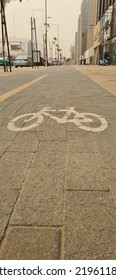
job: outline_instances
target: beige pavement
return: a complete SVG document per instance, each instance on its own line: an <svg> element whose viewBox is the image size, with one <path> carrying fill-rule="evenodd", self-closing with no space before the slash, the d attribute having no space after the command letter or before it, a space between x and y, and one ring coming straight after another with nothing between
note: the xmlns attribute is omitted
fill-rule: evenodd
<svg viewBox="0 0 116 280"><path fill-rule="evenodd" d="M34 68L30 67L25 67L21 68L21 67L18 68L12 67L12 71L11 73L8 67L8 72L4 72L4 68L2 67L0 67L0 76L4 76L11 75L14 73L14 74L18 74L23 72L27 72L40 70L44 70L46 68L43 66L39 66L41 67L32 67Z"/></svg>
<svg viewBox="0 0 116 280"><path fill-rule="evenodd" d="M85 74L90 78L107 90L112 93L112 94L116 96L116 66L105 66L87 65L77 65L76 68L81 72Z"/></svg>
<svg viewBox="0 0 116 280"><path fill-rule="evenodd" d="M110 92L114 95L116 96L116 66L105 66L87 65L76 65L77 70L78 70L86 75L104 88ZM0 69L0 76L12 75L13 73L18 74L22 72L32 71L36 71L37 69L38 68L27 68L29 67L23 68L12 68L12 72L11 73L9 72L4 73L4 71L2 67ZM41 66L38 69L43 70L46 68Z"/></svg>
<svg viewBox="0 0 116 280"><path fill-rule="evenodd" d="M5 73L4 76L0 76L0 88L1 98L6 97L0 104L0 260L116 260L116 204L116 189L115 191L116 174L116 98L110 93L76 69L75 66L56 66L41 70L33 70L19 69L10 74ZM104 68L99 67L99 71L109 71L110 67ZM40 81L39 77L49 74L46 78ZM84 66L82 70L87 69Z"/></svg>

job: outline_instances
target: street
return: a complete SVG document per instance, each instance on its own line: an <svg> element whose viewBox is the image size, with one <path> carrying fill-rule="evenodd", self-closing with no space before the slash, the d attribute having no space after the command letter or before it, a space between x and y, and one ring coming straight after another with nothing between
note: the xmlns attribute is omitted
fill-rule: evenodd
<svg viewBox="0 0 116 280"><path fill-rule="evenodd" d="M0 69L0 241L0 260L7 260L116 260L116 255L116 107L115 84L111 85L106 83L102 86L103 80L98 84L90 73L89 77L84 68L72 65L42 67L34 69L25 69L15 70L11 73L4 73ZM108 67L101 67L99 71L107 72ZM116 71L116 67L112 67L112 73Z"/></svg>

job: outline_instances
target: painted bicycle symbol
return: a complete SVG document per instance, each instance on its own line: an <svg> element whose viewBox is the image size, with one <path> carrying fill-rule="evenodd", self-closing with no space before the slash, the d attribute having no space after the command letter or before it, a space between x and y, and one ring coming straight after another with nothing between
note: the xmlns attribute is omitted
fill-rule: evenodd
<svg viewBox="0 0 116 280"><path fill-rule="evenodd" d="M81 129L91 132L98 132L102 131L106 129L108 125L106 120L102 117L96 114L92 113L80 113L75 110L75 107L66 107L66 109L59 110L58 112L64 112L64 116L61 118L52 114L53 113L57 111L55 110L50 107L46 107L36 113L29 113L21 115L17 117L16 117L9 122L7 126L9 130L16 131L26 131L34 128L38 126L43 122L44 118L44 117L48 117L54 120L58 123L62 124L69 123L73 123ZM19 127L16 123L22 119L23 121L23 126ZM96 122L94 123L96 117L99 122L99 126L95 127ZM92 123L95 125L93 126L89 126L90 123Z"/></svg>

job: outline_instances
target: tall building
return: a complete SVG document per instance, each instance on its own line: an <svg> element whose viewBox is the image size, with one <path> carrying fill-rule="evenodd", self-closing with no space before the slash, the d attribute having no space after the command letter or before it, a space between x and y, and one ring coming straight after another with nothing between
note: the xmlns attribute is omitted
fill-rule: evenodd
<svg viewBox="0 0 116 280"><path fill-rule="evenodd" d="M75 35L75 64L77 64L78 56L78 32L76 32Z"/></svg>
<svg viewBox="0 0 116 280"><path fill-rule="evenodd" d="M82 2L81 9L81 13L78 20L78 63L81 64L93 64L94 50L93 46L94 36L94 27L96 23L96 18L97 4L97 0L83 0Z"/></svg>
<svg viewBox="0 0 116 280"><path fill-rule="evenodd" d="M96 24L96 20L97 4L97 0L89 0L89 6L88 17L87 34L87 49L85 53L86 60L86 64L94 64L94 45L93 47L94 43L94 28Z"/></svg>
<svg viewBox="0 0 116 280"><path fill-rule="evenodd" d="M112 64L116 64L116 0L98 0L97 3L96 23L96 25L94 31L94 50L95 64L98 64L100 59L107 58L105 59L109 59L111 65Z"/></svg>
<svg viewBox="0 0 116 280"><path fill-rule="evenodd" d="M82 21L82 63L85 63L84 53L87 49L87 32L88 20L89 4L89 0L83 0L81 7Z"/></svg>
<svg viewBox="0 0 116 280"><path fill-rule="evenodd" d="M78 36L77 41L78 47L77 62L79 64L81 64L82 50L82 16L80 13L78 20Z"/></svg>
<svg viewBox="0 0 116 280"><path fill-rule="evenodd" d="M104 58L109 59L110 64L116 64L116 0L83 0L82 2L80 15L78 19L78 63L81 64L99 64L99 60Z"/></svg>

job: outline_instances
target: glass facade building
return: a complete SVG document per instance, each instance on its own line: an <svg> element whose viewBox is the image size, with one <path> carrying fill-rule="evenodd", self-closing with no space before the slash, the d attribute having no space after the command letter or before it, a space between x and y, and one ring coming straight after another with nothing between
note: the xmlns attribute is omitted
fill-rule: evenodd
<svg viewBox="0 0 116 280"><path fill-rule="evenodd" d="M98 0L97 3L97 9L96 24L100 23L99 38L99 60L100 58L102 59L107 55L110 64L116 64L116 0Z"/></svg>
<svg viewBox="0 0 116 280"><path fill-rule="evenodd" d="M89 4L89 0L83 0L81 9L82 19L82 55L84 55L85 50L86 52L87 46L87 32L88 20Z"/></svg>
<svg viewBox="0 0 116 280"><path fill-rule="evenodd" d="M99 60L104 58L109 59L109 63L112 64L116 64L116 0L83 0L81 6L81 12L78 21L78 63L81 64L99 64Z"/></svg>

